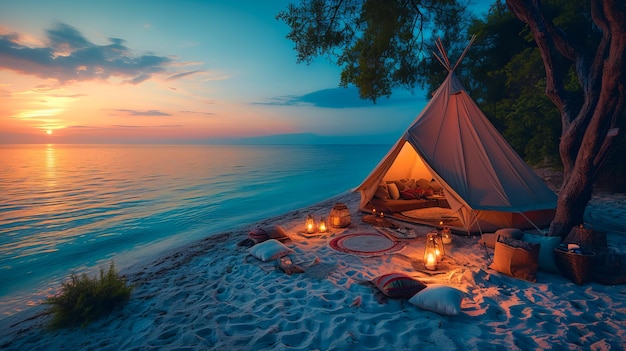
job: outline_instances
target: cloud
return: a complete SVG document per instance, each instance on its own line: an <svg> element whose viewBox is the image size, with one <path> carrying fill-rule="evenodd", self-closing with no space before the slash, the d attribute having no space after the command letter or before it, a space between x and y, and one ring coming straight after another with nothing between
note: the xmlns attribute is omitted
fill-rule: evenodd
<svg viewBox="0 0 626 351"><path fill-rule="evenodd" d="M126 115L133 116L171 116L171 114L157 110L143 110L123 109L116 109L112 110L115 112L119 112Z"/></svg>
<svg viewBox="0 0 626 351"><path fill-rule="evenodd" d="M183 72L179 73L169 76L166 80L170 81L171 80L175 80L181 78L198 73L199 72L203 72L199 70L195 70L193 71Z"/></svg>
<svg viewBox="0 0 626 351"><path fill-rule="evenodd" d="M147 129L156 128L170 128L174 127L179 128L177 127L182 127L184 126L179 124L177 125L152 125L148 126L130 125L113 125L113 127L118 128L129 128L133 129L138 128L149 128Z"/></svg>
<svg viewBox="0 0 626 351"><path fill-rule="evenodd" d="M412 93L401 91L395 92L391 98L379 98L375 104L369 100L365 100L360 98L357 87L349 87L347 88L333 88L320 90L303 95L296 95L275 97L266 102L257 103L255 104L281 106L298 106L307 105L322 108L364 108L378 106L385 106L413 102L417 99Z"/></svg>
<svg viewBox="0 0 626 351"><path fill-rule="evenodd" d="M179 113L192 114L198 114L206 116L212 116L216 115L216 113L208 112L195 111L187 110L178 111L181 112Z"/></svg>
<svg viewBox="0 0 626 351"><path fill-rule="evenodd" d="M72 26L62 23L58 23L52 28L46 31L46 45L37 47L28 46L21 41L17 33L0 34L0 69L7 69L22 74L32 75L46 79L54 79L61 83L77 81L106 80L112 77L119 77L132 84L138 84L151 78L156 74L164 73L172 62L171 58L149 54L135 55L129 48L124 45L125 40L117 38L109 38L109 45L98 45L91 42Z"/></svg>

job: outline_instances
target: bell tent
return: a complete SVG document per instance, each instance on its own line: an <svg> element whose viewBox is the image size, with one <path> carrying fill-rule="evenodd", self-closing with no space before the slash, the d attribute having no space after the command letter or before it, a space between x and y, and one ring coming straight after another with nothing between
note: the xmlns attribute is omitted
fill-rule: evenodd
<svg viewBox="0 0 626 351"><path fill-rule="evenodd" d="M418 223L445 224L458 231L473 233L494 231L501 228L540 228L548 226L554 217L557 197L503 138L465 91L454 71L473 42L473 38L455 65L451 66L440 42L436 42L441 56L435 55L447 70L448 74L441 86L436 90L428 104L378 165L355 191L359 191L361 196L360 211L369 212L376 207L399 219ZM426 179L431 185L432 196L424 186ZM405 190L417 190L420 183L422 188L418 193Z"/></svg>

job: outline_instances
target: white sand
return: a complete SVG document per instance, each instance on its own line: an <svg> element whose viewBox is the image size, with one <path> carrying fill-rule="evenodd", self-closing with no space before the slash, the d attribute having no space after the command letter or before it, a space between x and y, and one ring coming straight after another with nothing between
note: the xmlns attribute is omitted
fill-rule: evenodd
<svg viewBox="0 0 626 351"><path fill-rule="evenodd" d="M424 235L431 228L414 226L419 236L398 253L366 258L335 252L326 243L343 232L374 231L372 227L361 222L361 215L356 210L359 195L347 194L323 203L251 226L282 225L292 239L286 244L297 252L291 257L305 266L305 273L288 275L277 268L274 262L263 263L249 255L247 249L236 245L246 237L247 232L228 233L214 236L164 257L133 272L124 272L136 287L128 304L108 317L81 329L47 330L43 327L50 317L42 313L44 307L36 307L0 321L0 349L15 350L280 350L527 350L534 349L626 350L626 285L607 286L592 282L579 287L562 276L539 271L537 284L505 276L487 268L493 257L493 250L477 246L478 237L456 237L447 249L449 269L440 274L430 275L421 272ZM358 283L388 272L404 272L427 283L442 283L465 291L460 315L445 316L420 309L404 300L389 299L381 304L371 287ZM595 196L590 205L586 221L608 232L609 247L624 252L626 245L626 197L617 195ZM326 216L335 201L345 202L352 210L352 224L346 231L334 230L329 237L306 239L299 235L306 213ZM317 257L318 263L308 267Z"/></svg>

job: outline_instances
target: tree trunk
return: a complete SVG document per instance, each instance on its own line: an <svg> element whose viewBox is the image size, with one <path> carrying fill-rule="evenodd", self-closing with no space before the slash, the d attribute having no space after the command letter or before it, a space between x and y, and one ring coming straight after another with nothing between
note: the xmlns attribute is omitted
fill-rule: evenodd
<svg viewBox="0 0 626 351"><path fill-rule="evenodd" d="M560 145L560 154L564 169L564 181L559 192L555 217L549 231L549 235L565 237L573 226L583 223L585 209L592 196L593 185L612 142L613 134L608 132L616 126L618 118L624 118L626 87L626 8L620 0L591 0L591 15L594 22L602 31L603 37L594 52L587 52L572 44L565 34L543 16L540 1L507 0L508 5L513 14L528 25L542 55L546 72L546 93L560 110L563 130ZM571 98L564 88L564 77L555 67L557 54L573 63L584 94L584 105L577 111L572 110Z"/></svg>

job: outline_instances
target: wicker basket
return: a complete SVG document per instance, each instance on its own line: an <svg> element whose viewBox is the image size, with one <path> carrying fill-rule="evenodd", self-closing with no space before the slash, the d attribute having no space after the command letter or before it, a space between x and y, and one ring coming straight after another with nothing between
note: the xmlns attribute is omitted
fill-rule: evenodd
<svg viewBox="0 0 626 351"><path fill-rule="evenodd" d="M578 285L582 285L591 279L592 275L592 265L595 255L593 251L582 249L577 252L569 252L566 247L560 246L554 249L554 256L556 265L562 275L569 279L571 281Z"/></svg>

